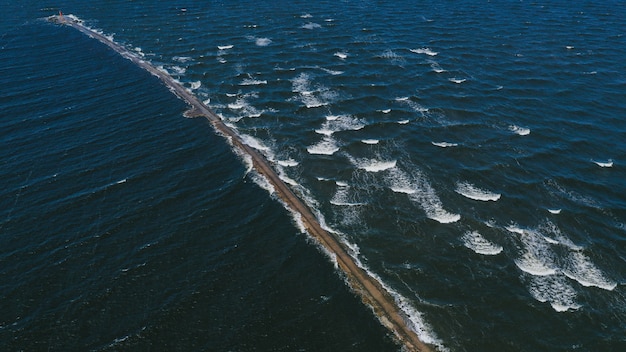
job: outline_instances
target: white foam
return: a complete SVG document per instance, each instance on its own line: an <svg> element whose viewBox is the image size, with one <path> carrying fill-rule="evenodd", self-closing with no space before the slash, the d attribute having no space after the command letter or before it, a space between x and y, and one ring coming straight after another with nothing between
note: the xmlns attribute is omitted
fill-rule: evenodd
<svg viewBox="0 0 626 352"><path fill-rule="evenodd" d="M529 287L529 291L536 300L540 302L549 302L553 309L558 312L564 312L570 310L575 310L581 307L575 300L576 298L576 292L566 281L561 275L549 275L547 276L533 276L530 280Z"/></svg>
<svg viewBox="0 0 626 352"><path fill-rule="evenodd" d="M574 243L566 236L561 232L557 225L549 221L546 222L546 223L539 227L539 231L543 234L544 239L548 242L552 244L556 244L564 246L570 249L575 251L579 251L583 249L583 247L579 246Z"/></svg>
<svg viewBox="0 0 626 352"><path fill-rule="evenodd" d="M523 246L523 253L517 258L514 261L520 270L535 276L544 276L556 274L558 269L554 262L552 251L542 235L534 231L527 230L523 230L523 235L519 237Z"/></svg>
<svg viewBox="0 0 626 352"><path fill-rule="evenodd" d="M192 90L196 90L196 89L200 88L201 84L201 82L200 81L190 82L191 88Z"/></svg>
<svg viewBox="0 0 626 352"><path fill-rule="evenodd" d="M402 125L407 124L411 121L407 119L405 120L403 120L397 121L397 123Z"/></svg>
<svg viewBox="0 0 626 352"><path fill-rule="evenodd" d="M297 186L299 185L298 182L289 177L288 176L281 172L279 176L280 179L286 183L293 186Z"/></svg>
<svg viewBox="0 0 626 352"><path fill-rule="evenodd" d="M482 201L495 201L499 200L501 196L500 194L481 189L467 182L461 182L457 184L455 191L460 194L470 199Z"/></svg>
<svg viewBox="0 0 626 352"><path fill-rule="evenodd" d="M275 194L275 189L274 187L265 176L264 176L256 172L251 174L252 176L252 180L258 185L262 188L266 190L271 195Z"/></svg>
<svg viewBox="0 0 626 352"><path fill-rule="evenodd" d="M617 283L607 278L605 274L600 269L596 267L586 255L581 252L573 252L569 254L567 262L563 271L564 274L571 279L575 280L582 285L586 287L594 286L606 290L610 291L614 290L617 285Z"/></svg>
<svg viewBox="0 0 626 352"><path fill-rule="evenodd" d="M431 62L431 65L430 65L434 72L438 73L442 73L447 71L441 67L437 62Z"/></svg>
<svg viewBox="0 0 626 352"><path fill-rule="evenodd" d="M335 131L333 130L322 128L320 129L316 129L315 131L316 133L328 136L332 135Z"/></svg>
<svg viewBox="0 0 626 352"><path fill-rule="evenodd" d="M561 213L561 209L546 209L552 214L559 214Z"/></svg>
<svg viewBox="0 0 626 352"><path fill-rule="evenodd" d="M265 145L262 141L252 136L245 134L241 134L240 136L243 142L249 146L255 149L262 151L268 151L271 149Z"/></svg>
<svg viewBox="0 0 626 352"><path fill-rule="evenodd" d="M382 110L378 110L378 111L384 113L382 114L387 114L391 112L391 109L386 109Z"/></svg>
<svg viewBox="0 0 626 352"><path fill-rule="evenodd" d="M334 56L335 56L343 60L345 60L348 56L349 55L345 52L336 52L335 54L334 52Z"/></svg>
<svg viewBox="0 0 626 352"><path fill-rule="evenodd" d="M374 145L379 143L379 140L375 139L362 139L361 142L365 144Z"/></svg>
<svg viewBox="0 0 626 352"><path fill-rule="evenodd" d="M314 145L307 147L307 151L311 154L326 155L332 155L340 149L337 145L337 142L330 137L326 136L323 140Z"/></svg>
<svg viewBox="0 0 626 352"><path fill-rule="evenodd" d="M288 159L286 160L277 160L277 163L282 166L287 167L294 167L300 164L296 161L292 159Z"/></svg>
<svg viewBox="0 0 626 352"><path fill-rule="evenodd" d="M267 80L262 80L248 79L244 79L239 85L245 86L258 85L263 85L267 84Z"/></svg>
<svg viewBox="0 0 626 352"><path fill-rule="evenodd" d="M358 202L354 201L351 196L349 192L349 187L340 187L330 201L331 204L338 206L351 207L364 205L366 203Z"/></svg>
<svg viewBox="0 0 626 352"><path fill-rule="evenodd" d="M411 52L419 54L425 54L431 56L435 56L439 53L433 51L429 48L421 48L417 49L410 49Z"/></svg>
<svg viewBox="0 0 626 352"><path fill-rule="evenodd" d="M340 75L344 73L344 71L335 70L325 69L327 68L322 68L320 69L332 75Z"/></svg>
<svg viewBox="0 0 626 352"><path fill-rule="evenodd" d="M521 127L514 125L510 125L509 128L509 130L521 136L525 136L530 134L530 129Z"/></svg>
<svg viewBox="0 0 626 352"><path fill-rule="evenodd" d="M232 45L228 45L218 46L216 47L220 50L228 50L233 48L235 46L231 44Z"/></svg>
<svg viewBox="0 0 626 352"><path fill-rule="evenodd" d="M175 74L180 75L184 75L186 72L186 68L184 68L179 66L173 65L175 66L171 66L171 68L174 72Z"/></svg>
<svg viewBox="0 0 626 352"><path fill-rule="evenodd" d="M603 162L592 160L595 164L601 167L605 168L609 168L613 167L613 162L610 158L608 161L604 162Z"/></svg>
<svg viewBox="0 0 626 352"><path fill-rule="evenodd" d="M353 159L352 161L355 165L357 167L366 171L371 172L379 172L390 169L395 167L397 162L396 160L387 161L383 160L369 159Z"/></svg>
<svg viewBox="0 0 626 352"><path fill-rule="evenodd" d="M454 83L458 84L462 83L466 81L466 79L449 78L449 81Z"/></svg>
<svg viewBox="0 0 626 352"><path fill-rule="evenodd" d="M188 56L174 56L172 59L175 61L182 63L185 63L192 60L192 58Z"/></svg>
<svg viewBox="0 0 626 352"><path fill-rule="evenodd" d="M310 75L302 73L292 80L292 91L299 94L299 99L304 103L307 108L314 108L327 105L335 96L335 94L321 86L316 92L311 87Z"/></svg>
<svg viewBox="0 0 626 352"><path fill-rule="evenodd" d="M326 121L323 123L321 128L316 130L317 133L326 135L330 135L335 132L344 131L354 131L359 130L365 127L365 123L361 120L350 115L326 115Z"/></svg>
<svg viewBox="0 0 626 352"><path fill-rule="evenodd" d="M272 42L272 40L268 38L256 38L255 43L257 46L261 46L262 47L270 45Z"/></svg>
<svg viewBox="0 0 626 352"><path fill-rule="evenodd" d="M462 238L466 247L474 251L475 253L485 255L496 255L502 252L503 247L495 244L487 240L479 233L475 231L470 232L466 232Z"/></svg>
<svg viewBox="0 0 626 352"><path fill-rule="evenodd" d="M395 99L396 101L405 103L405 104L409 105L410 108L416 112L420 113L420 114L424 115L424 113L428 111L428 109L413 101L408 98L410 97L399 97Z"/></svg>
<svg viewBox="0 0 626 352"><path fill-rule="evenodd" d="M301 15L300 17L305 19L314 17L310 14L308 13L305 14Z"/></svg>
<svg viewBox="0 0 626 352"><path fill-rule="evenodd" d="M336 182L335 180L335 184L340 187L349 187L349 184L347 182L343 181L341 181L337 180Z"/></svg>
<svg viewBox="0 0 626 352"><path fill-rule="evenodd" d="M304 24L301 28L310 30L315 29L321 28L321 25L317 23L311 22L307 22L309 23Z"/></svg>
<svg viewBox="0 0 626 352"><path fill-rule="evenodd" d="M386 181L390 189L397 193L404 193L408 194L410 200L414 202L424 210L428 218L432 219L441 223L451 223L460 220L460 215L448 212L443 207L441 201L428 181L419 171L412 170L410 175L396 166L387 172Z"/></svg>
<svg viewBox="0 0 626 352"><path fill-rule="evenodd" d="M574 49L574 46L568 46L570 45L564 47L569 50Z"/></svg>
<svg viewBox="0 0 626 352"><path fill-rule="evenodd" d="M433 145L444 148L449 147L455 147L459 145L457 143L441 142L431 142Z"/></svg>

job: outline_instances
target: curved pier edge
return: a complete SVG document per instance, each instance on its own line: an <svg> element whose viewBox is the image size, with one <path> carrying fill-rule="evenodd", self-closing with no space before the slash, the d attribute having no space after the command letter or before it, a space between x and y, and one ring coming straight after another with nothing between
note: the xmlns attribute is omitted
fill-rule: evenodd
<svg viewBox="0 0 626 352"><path fill-rule="evenodd" d="M385 289L378 280L370 275L362 268L358 266L354 258L350 256L344 246L336 237L324 230L310 208L294 194L292 190L281 180L266 158L255 149L247 145L236 132L224 124L222 120L209 108L168 74L159 70L117 43L87 27L72 17L67 17L60 15L48 17L51 22L67 25L106 45L124 57L157 77L175 94L189 105L190 109L185 112L185 117L198 117L203 116L209 120L218 133L229 139L233 146L251 157L254 169L266 178L274 186L276 193L291 210L300 214L302 222L309 235L319 243L325 250L335 255L338 266L346 277L348 283L352 290L361 297L362 301L371 308L383 326L389 329L406 350L426 352L434 351L433 347L420 340L417 334L412 328L405 314L400 308L395 299Z"/></svg>

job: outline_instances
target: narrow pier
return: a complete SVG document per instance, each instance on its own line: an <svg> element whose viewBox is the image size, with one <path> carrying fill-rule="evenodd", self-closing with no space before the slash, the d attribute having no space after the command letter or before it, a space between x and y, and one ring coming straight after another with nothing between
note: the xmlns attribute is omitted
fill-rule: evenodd
<svg viewBox="0 0 626 352"><path fill-rule="evenodd" d="M272 184L277 194L287 205L291 210L300 214L301 220L309 235L329 252L335 255L339 269L344 273L352 290L359 295L364 303L371 307L381 323L392 332L399 342L409 351L416 351L426 352L435 350L420 340L417 334L410 326L407 318L400 308L395 300L374 277L370 276L365 270L358 266L354 258L350 256L342 243L333 235L322 228L318 220L308 206L294 194L292 190L283 182L265 157L255 149L244 143L240 136L230 128L209 108L168 74L159 70L124 47L114 42L105 36L85 26L80 22L62 15L49 17L49 21L69 26L106 45L124 57L162 80L167 87L191 107L184 115L191 117L204 117L208 119L217 131L230 140L233 146L251 157L254 169Z"/></svg>

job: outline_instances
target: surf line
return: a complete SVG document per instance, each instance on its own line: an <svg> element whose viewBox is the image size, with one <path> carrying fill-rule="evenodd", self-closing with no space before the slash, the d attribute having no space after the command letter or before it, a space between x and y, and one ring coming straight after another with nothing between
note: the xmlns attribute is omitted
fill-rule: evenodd
<svg viewBox="0 0 626 352"><path fill-rule="evenodd" d="M337 264L347 279L348 284L355 293L359 295L363 302L371 308L383 326L389 329L406 349L410 351L431 352L434 348L420 340L416 332L411 327L408 318L388 291L386 291L379 281L358 265L353 257L349 255L345 247L335 236L324 230L311 210L280 178L267 159L257 150L244 143L240 136L223 122L215 113L167 73L159 70L151 64L138 57L127 49L101 34L87 27L72 17L66 17L61 14L47 18L52 22L69 26L106 45L119 54L157 77L176 95L191 107L185 114L186 117L206 117L216 130L229 140L231 144L252 159L254 169L272 184L276 193L291 210L299 214L302 222L309 235L314 239L327 251L335 256Z"/></svg>

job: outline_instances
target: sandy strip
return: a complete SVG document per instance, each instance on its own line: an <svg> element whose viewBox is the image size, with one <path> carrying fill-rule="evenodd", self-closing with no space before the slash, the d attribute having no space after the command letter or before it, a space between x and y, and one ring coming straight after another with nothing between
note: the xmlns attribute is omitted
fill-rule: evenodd
<svg viewBox="0 0 626 352"><path fill-rule="evenodd" d="M410 351L434 351L432 347L422 342L408 324L407 319L395 300L382 286L379 282L356 264L354 258L350 256L340 241L334 236L323 229L310 209L292 191L279 177L265 157L256 150L244 143L240 136L230 128L209 108L168 74L157 69L122 46L68 17L62 16L51 16L50 21L70 26L108 46L122 56L161 79L166 86L179 97L190 105L190 110L184 114L188 117L198 117L203 116L209 120L217 131L229 139L234 146L250 156L255 170L266 178L274 187L278 196L293 210L301 214L302 221L309 234L313 238L329 252L335 255L338 266L344 273L353 291L359 295L365 304L371 307L382 324L389 329L406 349Z"/></svg>

